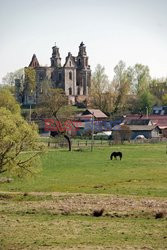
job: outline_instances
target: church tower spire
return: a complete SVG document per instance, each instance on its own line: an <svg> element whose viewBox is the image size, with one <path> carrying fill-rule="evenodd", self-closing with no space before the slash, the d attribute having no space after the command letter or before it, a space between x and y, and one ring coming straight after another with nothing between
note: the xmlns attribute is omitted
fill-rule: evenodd
<svg viewBox="0 0 167 250"><path fill-rule="evenodd" d="M86 56L87 56L86 49L86 47L82 41L79 47L79 51L78 56L83 56L81 57Z"/></svg>
<svg viewBox="0 0 167 250"><path fill-rule="evenodd" d="M56 44L55 42L55 46L52 47L52 57L50 58L51 60L51 67L61 67L61 59L59 49L56 45Z"/></svg>
<svg viewBox="0 0 167 250"><path fill-rule="evenodd" d="M87 69L88 67L88 59L86 49L86 47L83 42L81 42L79 48L79 50L77 58L77 63L78 67L83 69L83 68Z"/></svg>
<svg viewBox="0 0 167 250"><path fill-rule="evenodd" d="M38 67L40 66L37 58L35 54L33 54L31 61L29 65L29 67L35 67L33 68Z"/></svg>

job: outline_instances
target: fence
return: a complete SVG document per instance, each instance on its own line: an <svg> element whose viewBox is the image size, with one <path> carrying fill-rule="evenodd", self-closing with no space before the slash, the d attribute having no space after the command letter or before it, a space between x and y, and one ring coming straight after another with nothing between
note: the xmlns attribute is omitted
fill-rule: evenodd
<svg viewBox="0 0 167 250"><path fill-rule="evenodd" d="M93 141L93 142L90 140L74 140L70 141L72 142L72 148L84 148L91 147L92 143L94 147L104 147L113 145L113 142L109 140L109 141L102 140L98 141ZM52 142L54 141L50 142L48 140L47 145L50 148L63 148L68 146L66 145L68 145L66 141L58 142Z"/></svg>
<svg viewBox="0 0 167 250"><path fill-rule="evenodd" d="M125 141L121 143L121 141L105 140L93 140L93 142L90 140L81 140L73 139L71 140L72 146L72 148L76 149L77 148L87 148L92 146L93 143L93 147L109 147L113 145L122 144L143 144L154 143L167 142L167 138L152 138L150 139L143 139L137 140ZM68 146L68 145L65 139L61 141L57 142L56 140L52 139L50 141L49 137L47 141L46 139L44 142L50 148L64 148Z"/></svg>

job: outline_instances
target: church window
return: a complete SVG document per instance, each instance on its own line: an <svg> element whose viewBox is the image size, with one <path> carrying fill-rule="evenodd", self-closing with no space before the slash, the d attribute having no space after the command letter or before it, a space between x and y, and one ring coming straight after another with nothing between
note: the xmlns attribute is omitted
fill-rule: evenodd
<svg viewBox="0 0 167 250"><path fill-rule="evenodd" d="M59 73L59 81L63 80L62 79L62 75L63 74Z"/></svg>
<svg viewBox="0 0 167 250"><path fill-rule="evenodd" d="M86 95L86 88L84 88L83 91L83 95Z"/></svg>
<svg viewBox="0 0 167 250"><path fill-rule="evenodd" d="M69 63L71 68L71 61Z"/></svg>
<svg viewBox="0 0 167 250"><path fill-rule="evenodd" d="M78 60L78 64L80 67L81 63L81 59Z"/></svg>
<svg viewBox="0 0 167 250"><path fill-rule="evenodd" d="M40 77L40 81L44 80L43 79L43 75L41 73L39 79Z"/></svg>
<svg viewBox="0 0 167 250"><path fill-rule="evenodd" d="M72 80L72 72L69 72L69 79Z"/></svg>
<svg viewBox="0 0 167 250"><path fill-rule="evenodd" d="M78 87L77 94L80 95L80 87Z"/></svg>
<svg viewBox="0 0 167 250"><path fill-rule="evenodd" d="M69 95L72 95L72 88L70 86L69 91Z"/></svg>

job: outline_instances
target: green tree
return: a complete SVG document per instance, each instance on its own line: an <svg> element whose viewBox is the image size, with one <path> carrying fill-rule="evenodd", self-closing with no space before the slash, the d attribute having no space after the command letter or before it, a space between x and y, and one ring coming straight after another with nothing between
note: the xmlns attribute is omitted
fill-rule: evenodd
<svg viewBox="0 0 167 250"><path fill-rule="evenodd" d="M128 97L129 92L130 94L131 84L131 79L130 68L126 69L126 66L124 62L122 61L121 61L115 66L114 71L115 73L112 84L114 91L115 96L114 101L114 112L112 113L121 113L125 110L126 106L126 104Z"/></svg>
<svg viewBox="0 0 167 250"><path fill-rule="evenodd" d="M25 86L28 86L28 89L30 93L34 91L36 86L36 72L34 68L32 67L26 67L24 68L25 76L25 82L28 84Z"/></svg>
<svg viewBox="0 0 167 250"><path fill-rule="evenodd" d="M162 103L163 105L167 105L167 94L164 94L162 97Z"/></svg>
<svg viewBox="0 0 167 250"><path fill-rule="evenodd" d="M20 113L20 107L18 103L17 104L15 99L9 90L4 88L5 89L1 89L0 92L0 107L3 107L11 111L13 114Z"/></svg>
<svg viewBox="0 0 167 250"><path fill-rule="evenodd" d="M147 91L151 82L150 72L149 71L149 67L145 65L140 64L136 64L133 68L133 83L137 94L141 94L143 91Z"/></svg>
<svg viewBox="0 0 167 250"><path fill-rule="evenodd" d="M110 91L109 90L109 82L108 77L105 73L105 68L99 64L96 67L92 77L91 88L90 102L92 107L97 108L105 112L107 112L109 108L109 99L108 99Z"/></svg>
<svg viewBox="0 0 167 250"><path fill-rule="evenodd" d="M161 78L157 79L154 79L152 80L150 85L149 87L150 93L156 97L156 104L159 105L165 105L166 101L162 100L165 98L165 94L167 93L167 79Z"/></svg>
<svg viewBox="0 0 167 250"><path fill-rule="evenodd" d="M149 91L145 91L139 95L139 110L143 113L147 113L147 109L149 114L150 113L154 104L155 104L155 98Z"/></svg>
<svg viewBox="0 0 167 250"><path fill-rule="evenodd" d="M29 124L21 117L20 112L18 105L15 101L14 97L8 92L4 91L0 91L0 173L7 172L17 173L18 175L22 175L26 173L31 173L36 170L39 165L39 154L41 149L42 149L41 145L37 141L38 137L37 128L34 124ZM5 101L4 96L8 98Z"/></svg>

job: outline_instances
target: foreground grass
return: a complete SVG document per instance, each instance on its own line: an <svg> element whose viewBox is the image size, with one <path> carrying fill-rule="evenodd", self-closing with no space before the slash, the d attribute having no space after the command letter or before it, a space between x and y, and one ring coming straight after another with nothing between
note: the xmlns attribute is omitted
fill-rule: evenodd
<svg viewBox="0 0 167 250"><path fill-rule="evenodd" d="M96 149L92 152L88 151L79 152L75 151L71 152L63 151L51 151L44 155L42 157L43 168L40 174L36 175L35 177L24 180L16 179L11 183L7 184L0 184L0 190L13 191L31 191L54 192L52 191L61 192L107 193L110 194L144 196L165 197L167 194L167 156L165 153L165 145L161 144L147 145L131 145L115 146ZM115 160L111 161L109 158L111 151L115 151L121 150L123 153L123 161Z"/></svg>
<svg viewBox="0 0 167 250"><path fill-rule="evenodd" d="M121 249L166 249L167 246L165 242L165 221L157 221L142 219L131 219L127 218L123 220L118 218L111 219L105 218L91 218L80 216L60 216L42 215L25 215L20 217L19 215L12 215L7 217L3 216L3 232L1 232L1 242L2 249L55 249L59 247L58 249L70 248L77 249Z"/></svg>
<svg viewBox="0 0 167 250"><path fill-rule="evenodd" d="M52 195L40 194L26 194L1 194L0 198L0 218L2 231L0 229L0 249L7 250L18 249L109 249L166 249L167 245L166 228L167 230L167 221L165 211L163 218L155 219L155 212L158 210L164 211L165 201L151 199L151 200L117 198L117 196L103 195L67 194ZM92 210L103 207L105 207L105 211L103 215L97 218L92 215Z"/></svg>

